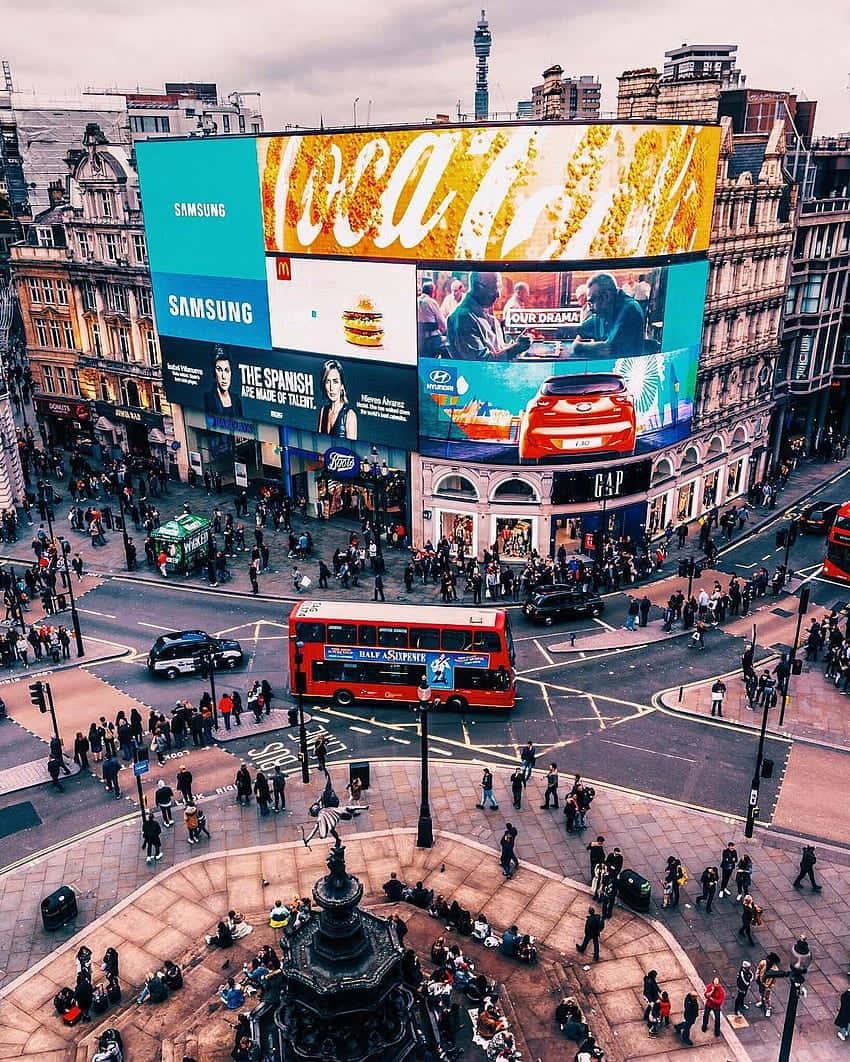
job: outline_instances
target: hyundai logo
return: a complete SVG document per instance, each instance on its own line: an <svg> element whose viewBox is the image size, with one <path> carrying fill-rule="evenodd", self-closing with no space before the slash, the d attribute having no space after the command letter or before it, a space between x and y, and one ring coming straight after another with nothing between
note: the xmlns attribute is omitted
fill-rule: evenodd
<svg viewBox="0 0 850 1062"><path fill-rule="evenodd" d="M443 369L433 369L429 374L429 381L434 384L439 385L445 385L451 382L452 378L452 374L448 371Z"/></svg>
<svg viewBox="0 0 850 1062"><path fill-rule="evenodd" d="M585 412L589 411L593 409L593 405L591 402L584 401L577 403L576 407L577 411Z"/></svg>

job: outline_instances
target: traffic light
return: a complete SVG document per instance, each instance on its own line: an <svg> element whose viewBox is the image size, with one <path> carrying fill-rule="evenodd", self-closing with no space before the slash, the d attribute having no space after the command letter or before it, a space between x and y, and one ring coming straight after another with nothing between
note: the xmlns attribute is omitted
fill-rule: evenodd
<svg viewBox="0 0 850 1062"><path fill-rule="evenodd" d="M44 685L41 681L37 681L29 685L30 699L32 704L38 707L41 713L48 713L48 708L45 700Z"/></svg>
<svg viewBox="0 0 850 1062"><path fill-rule="evenodd" d="M785 548L788 542L788 529L781 529L776 532L776 549Z"/></svg>
<svg viewBox="0 0 850 1062"><path fill-rule="evenodd" d="M294 726L298 725L299 717L298 709L294 707L290 707L288 710L288 726Z"/></svg>
<svg viewBox="0 0 850 1062"><path fill-rule="evenodd" d="M693 574L695 578L701 577L702 573L702 567L700 563L692 560L693 570Z"/></svg>
<svg viewBox="0 0 850 1062"><path fill-rule="evenodd" d="M799 521L793 518L790 522L788 532L788 541L791 546L793 546L798 535Z"/></svg>
<svg viewBox="0 0 850 1062"><path fill-rule="evenodd" d="M685 558L680 558L678 562L678 576L683 578L688 576L688 560Z"/></svg>

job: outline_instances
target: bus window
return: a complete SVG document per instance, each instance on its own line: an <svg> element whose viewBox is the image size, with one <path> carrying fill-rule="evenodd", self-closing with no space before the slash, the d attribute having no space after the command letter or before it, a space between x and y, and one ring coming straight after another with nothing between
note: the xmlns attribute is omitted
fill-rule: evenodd
<svg viewBox="0 0 850 1062"><path fill-rule="evenodd" d="M369 625L360 625L358 632L358 644L362 646L373 647L376 645L376 627Z"/></svg>
<svg viewBox="0 0 850 1062"><path fill-rule="evenodd" d="M407 648L408 642L407 628L401 627L377 627L378 645L382 647L397 648Z"/></svg>
<svg viewBox="0 0 850 1062"><path fill-rule="evenodd" d="M333 662L315 661L312 664L312 679L316 682L333 682L356 683L363 681L362 670L362 665L356 662L342 661Z"/></svg>
<svg viewBox="0 0 850 1062"><path fill-rule="evenodd" d="M325 641L325 624L318 622L296 622L295 628L296 638L304 643L319 643L323 644Z"/></svg>
<svg viewBox="0 0 850 1062"><path fill-rule="evenodd" d="M441 647L444 651L471 651L473 644L473 632L468 630L450 629L442 630Z"/></svg>
<svg viewBox="0 0 850 1062"><path fill-rule="evenodd" d="M440 633L438 628L424 628L412 627L410 630L410 648L425 650L436 650L440 648Z"/></svg>
<svg viewBox="0 0 850 1062"><path fill-rule="evenodd" d="M353 645L357 644L357 633L355 624L337 624L329 623L327 627L327 644L334 645Z"/></svg>
<svg viewBox="0 0 850 1062"><path fill-rule="evenodd" d="M474 648L476 651L495 652L500 652L502 647L499 634L495 631L488 631L476 630L474 633Z"/></svg>

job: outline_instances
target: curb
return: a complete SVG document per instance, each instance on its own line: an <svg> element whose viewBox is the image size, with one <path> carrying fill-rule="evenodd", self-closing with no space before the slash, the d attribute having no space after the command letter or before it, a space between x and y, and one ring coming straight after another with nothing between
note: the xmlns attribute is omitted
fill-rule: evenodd
<svg viewBox="0 0 850 1062"><path fill-rule="evenodd" d="M78 657L63 664L56 665L51 668L35 668L32 664L19 675L11 676L0 680L0 687L13 684L26 679L37 680L61 672L71 670L75 668L91 666L126 657L135 652L130 648L125 648L120 651L96 657Z"/></svg>
<svg viewBox="0 0 850 1062"><path fill-rule="evenodd" d="M71 951L85 934L90 935L151 889L162 884L185 867L209 861L259 853L301 848L300 840L281 844L272 844L204 853L164 869L125 897L109 910L69 938L25 972L0 989L0 1000L21 987L53 961ZM657 920L622 906L622 911L643 921L664 940L700 997L704 984L693 964L670 930ZM525 861L524 866L539 877L554 881L577 892L592 896L591 886ZM477 850L483 856L496 858L498 854L495 849L451 832L438 830L434 836ZM728 1020L722 1024L723 1037L739 1062L752 1062ZM371 839L394 837L400 835L415 836L416 828L399 828L351 834L352 839L367 843Z"/></svg>

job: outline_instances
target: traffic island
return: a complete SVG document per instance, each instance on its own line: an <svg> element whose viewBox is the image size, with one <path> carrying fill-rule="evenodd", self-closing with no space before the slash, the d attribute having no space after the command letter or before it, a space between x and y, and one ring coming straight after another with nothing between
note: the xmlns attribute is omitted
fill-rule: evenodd
<svg viewBox="0 0 850 1062"><path fill-rule="evenodd" d="M110 1026L122 1030L128 1062L180 1058L185 1052L213 1062L228 1059L234 1033L215 991L227 975L221 963L229 957L231 975L238 971L243 960L277 936L266 924L273 900L310 895L326 864L328 846L316 843L311 852L297 841L202 856L159 874L6 987L0 1009L0 1043L14 1046L15 1057L43 1062L81 1062L90 1058L97 1033ZM415 830L392 830L346 836L347 864L364 885L364 905L386 915L382 886L393 871L410 884L419 880L476 915L482 910L498 935L512 923L538 939L539 964L527 967L475 944L405 903L396 908L411 925L411 939L420 955L438 934L455 941L501 984L528 1052L522 1057L568 1057L575 1048L554 1027L554 1009L562 995L579 993L591 1028L613 1060L668 1057L686 1049L670 1030L651 1040L641 1019L642 976L653 967L678 1007L685 990L703 991L691 962L659 923L619 907L603 931L599 963L577 953L590 898L587 886L524 862L512 880L503 879L494 850L454 834L439 834L432 849L415 848ZM92 1024L65 1028L53 1007L53 998L62 986L74 982L76 951L84 943L98 959L110 945L119 951L124 1001ZM152 1007L133 1004L148 973L168 959L184 965L185 986L164 1005ZM238 907L256 929L226 956L202 943L226 911ZM703 1062L745 1061L749 1057L725 1021L721 1040L695 1033L697 1045L689 1055Z"/></svg>

